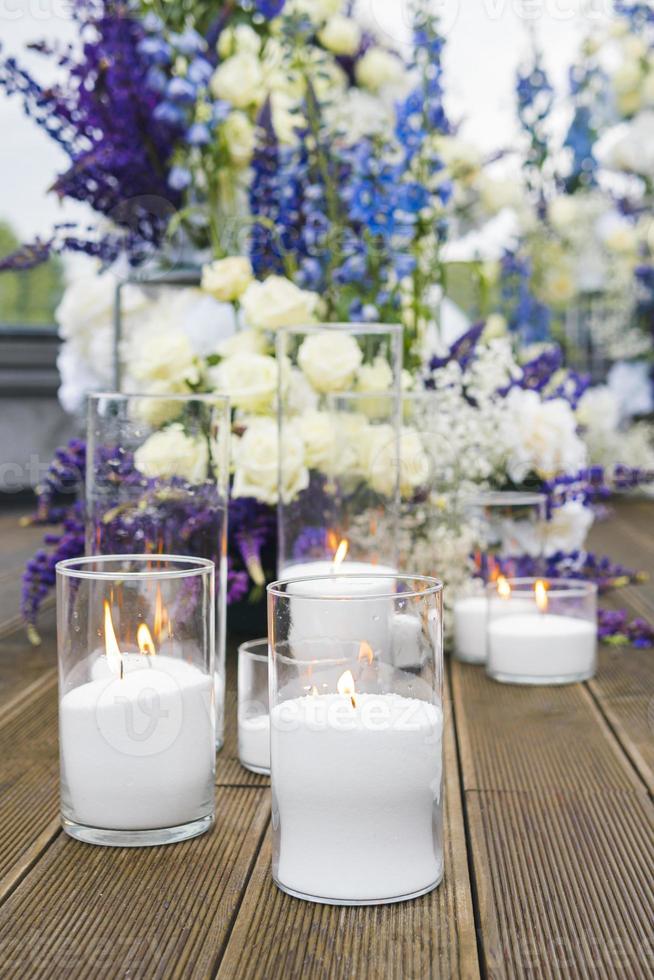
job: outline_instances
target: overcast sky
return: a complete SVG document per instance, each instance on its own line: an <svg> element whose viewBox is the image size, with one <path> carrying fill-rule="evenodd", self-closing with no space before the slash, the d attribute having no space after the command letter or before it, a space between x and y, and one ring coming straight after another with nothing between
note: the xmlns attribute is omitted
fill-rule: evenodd
<svg viewBox="0 0 654 980"><path fill-rule="evenodd" d="M565 72L589 18L604 18L611 5L607 0L495 0L434 0L434 4L441 12L448 41L446 60L449 111L454 118L462 121L462 132L488 150L511 145L516 130L513 115L513 75L528 49L527 16L544 50L548 68L555 83L564 84ZM23 115L18 101L0 94L0 218L8 219L21 236L28 237L38 233L46 234L52 222L84 214L82 207L68 204L63 208L46 190L54 175L65 163L64 155ZM75 34L65 15L65 0L0 0L0 32L4 53L19 54L26 43L40 38L67 40ZM373 20L396 45L407 38L408 0L358 0L362 16ZM39 78L47 78L42 59L26 56L25 63L40 70Z"/></svg>

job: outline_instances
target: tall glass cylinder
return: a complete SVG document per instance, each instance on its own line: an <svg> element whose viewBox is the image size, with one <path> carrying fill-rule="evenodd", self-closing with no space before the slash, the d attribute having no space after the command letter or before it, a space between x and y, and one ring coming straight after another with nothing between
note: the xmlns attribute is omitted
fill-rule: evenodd
<svg viewBox="0 0 654 980"><path fill-rule="evenodd" d="M62 824L67 834L90 843L123 846L146 846L177 841L205 832L213 822L215 758L214 625L214 565L208 559L125 555L75 559L57 564L57 619L59 666L59 704Z"/></svg>
<svg viewBox="0 0 654 980"><path fill-rule="evenodd" d="M216 636L215 679L218 746L222 745L224 728L226 549L230 425L229 400L218 395L137 395L100 392L89 397L87 435L86 514L86 549L88 554L161 553L197 556L213 561L216 568Z"/></svg>
<svg viewBox="0 0 654 980"><path fill-rule="evenodd" d="M296 574L298 565L322 563L313 567L313 575L327 571L337 554L348 561L382 565L389 571L397 567L395 515L397 440L400 407L399 398L402 361L401 328L397 325L353 323L329 324L280 330L277 336L279 437L278 574ZM359 404L338 404L338 395L351 391L363 397ZM370 471L370 458L376 455L379 463L374 477ZM386 473L381 470L381 457L388 463ZM374 395L383 394L376 409Z"/></svg>
<svg viewBox="0 0 654 980"><path fill-rule="evenodd" d="M273 879L281 889L297 897L322 903L352 905L389 903L415 897L436 888L443 874L442 823L442 585L437 580L418 576L341 574L337 576L293 579L269 585L271 771L273 806Z"/></svg>

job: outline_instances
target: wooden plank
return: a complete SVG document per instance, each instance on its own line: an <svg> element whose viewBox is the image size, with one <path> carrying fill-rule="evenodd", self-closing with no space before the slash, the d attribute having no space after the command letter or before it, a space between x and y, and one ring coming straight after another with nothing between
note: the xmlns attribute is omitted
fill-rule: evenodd
<svg viewBox="0 0 654 980"><path fill-rule="evenodd" d="M654 666L652 662L654 655L651 649L615 648L605 646L600 649L598 674L588 686L619 741L650 792L654 793L654 688L653 682Z"/></svg>
<svg viewBox="0 0 654 980"><path fill-rule="evenodd" d="M269 831L260 853L218 973L219 978L271 980L293 978L307 980L350 977L359 980L384 980L388 977L409 978L477 978L479 970L461 804L456 750L451 713L447 712L444 743L445 803L445 868L443 884L435 891L414 901L386 906L349 908L313 904L294 899L275 888L271 876L271 839Z"/></svg>
<svg viewBox="0 0 654 980"><path fill-rule="evenodd" d="M627 978L631 979L652 977L651 912L653 902L654 856L652 845L652 808L650 802L637 794L612 791L588 795L540 790L533 792L471 791L465 795L479 903L484 967L488 976L500 978Z"/></svg>
<svg viewBox="0 0 654 980"><path fill-rule="evenodd" d="M0 910L0 973L4 979L65 977L100 980L120 976L139 978L203 978L211 976L224 947L269 816L269 800L266 791L252 788L222 788L218 790L216 827L209 833L194 840L166 847L137 849L102 848L81 844L61 834Z"/></svg>
<svg viewBox="0 0 654 980"><path fill-rule="evenodd" d="M41 645L34 647L28 640L22 624L15 626L10 634L0 639L0 712L24 690L56 667L57 660L56 647L56 627L54 606L42 614L39 626L42 638Z"/></svg>
<svg viewBox="0 0 654 980"><path fill-rule="evenodd" d="M582 685L555 687L528 687L500 684L490 680L481 667L452 662L453 691L464 786L466 790L541 790L583 792L618 790L645 792L641 782L626 761L619 746L603 727L597 712Z"/></svg>

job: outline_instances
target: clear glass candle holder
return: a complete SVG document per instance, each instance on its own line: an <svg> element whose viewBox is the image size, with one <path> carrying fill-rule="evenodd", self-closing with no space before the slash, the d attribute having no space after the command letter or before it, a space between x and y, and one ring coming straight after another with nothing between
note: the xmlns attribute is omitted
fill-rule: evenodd
<svg viewBox="0 0 654 980"><path fill-rule="evenodd" d="M377 563L396 569L395 501L402 356L402 332L399 324L331 323L279 330L277 334L279 439L278 574L283 577L294 566L316 561L331 564L342 540L347 540L350 559ZM338 403L339 396L356 391L360 400ZM379 401L369 391L371 383L383 387ZM312 574L325 574L326 568L315 567Z"/></svg>
<svg viewBox="0 0 654 980"><path fill-rule="evenodd" d="M546 495L537 492L509 491L490 491L474 495L468 502L467 509L475 537L475 562L478 576L485 582L491 581L501 574L508 577L538 576L543 570L543 563L546 511Z"/></svg>
<svg viewBox="0 0 654 980"><path fill-rule="evenodd" d="M217 746L222 746L224 731L226 601L226 547L231 419L228 399L215 395L148 395L100 393L89 396L87 430L86 512L86 554L160 553L196 556L212 560L216 570L215 602L216 640L215 669Z"/></svg>
<svg viewBox="0 0 654 980"><path fill-rule="evenodd" d="M486 586L488 612L487 641L487 673L495 680L507 683L545 685L572 683L587 680L595 674L597 639L597 588L594 583L576 580L520 578L516 579L501 579Z"/></svg>
<svg viewBox="0 0 654 980"><path fill-rule="evenodd" d="M269 703L268 654L268 639L264 638L241 643L238 650L238 744L239 760L242 766L256 773L270 774L270 726Z"/></svg>
<svg viewBox="0 0 654 980"><path fill-rule="evenodd" d="M57 564L57 620L59 667L59 713L62 825L68 835L89 843L122 846L146 846L182 840L202 833L212 825L214 814L215 737L214 645L214 565L208 560L188 557L124 555L80 558Z"/></svg>
<svg viewBox="0 0 654 980"><path fill-rule="evenodd" d="M414 898L437 887L443 875L442 822L442 585L437 580L416 575L345 575L281 581L268 586L270 655L271 760L274 880L281 889L298 898L321 903L349 905L382 904Z"/></svg>

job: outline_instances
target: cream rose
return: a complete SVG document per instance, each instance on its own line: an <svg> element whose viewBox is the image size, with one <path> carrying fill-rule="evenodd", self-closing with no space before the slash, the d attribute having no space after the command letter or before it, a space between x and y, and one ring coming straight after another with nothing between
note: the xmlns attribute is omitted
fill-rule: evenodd
<svg viewBox="0 0 654 980"><path fill-rule="evenodd" d="M214 97L225 100L240 109L259 104L262 100L264 95L263 84L263 74L260 62L256 55L246 51L242 51L235 54L218 66L210 81L210 89Z"/></svg>
<svg viewBox="0 0 654 980"><path fill-rule="evenodd" d="M371 363L362 365L359 370L357 380L357 390L364 392L382 392L387 391L391 388L393 380L393 372L387 360L383 356L379 356Z"/></svg>
<svg viewBox="0 0 654 980"><path fill-rule="evenodd" d="M278 452L279 442L277 421L269 418L259 418L251 421L242 437L237 441L234 448L235 472L232 493L233 497L252 497L266 504L273 505L278 501ZM300 491L309 485L309 473L304 462L304 445L301 436L288 426L285 430L282 449L283 455L283 478L282 499L287 503L294 499Z"/></svg>
<svg viewBox="0 0 654 980"><path fill-rule="evenodd" d="M272 409L278 383L278 363L273 357L250 353L238 353L225 359L218 365L208 371L209 379L219 393L227 395L233 407L249 412L264 412Z"/></svg>
<svg viewBox="0 0 654 980"><path fill-rule="evenodd" d="M305 413L298 419L297 427L304 443L306 465L311 469L316 468L331 473L336 447L336 436L333 418L330 413L313 410Z"/></svg>
<svg viewBox="0 0 654 980"><path fill-rule="evenodd" d="M551 518L544 526L544 539L543 543L545 554L549 556L561 551L568 553L582 549L594 520L594 515L591 509L584 506L583 502L576 500L572 500L553 510Z"/></svg>
<svg viewBox="0 0 654 980"><path fill-rule="evenodd" d="M364 458L364 470L373 489L380 494L390 497L394 495L398 473L398 441L392 426L384 424L371 426L366 430L363 448ZM420 435L414 427L404 426L400 429L399 444L399 479L401 496L406 499L411 498L418 488L423 487L428 483L431 470L430 459L424 448Z"/></svg>
<svg viewBox="0 0 654 980"><path fill-rule="evenodd" d="M260 51L261 45L261 38L254 29L247 24L240 24L234 27L227 27L221 32L217 46L217 51L221 59L226 59L237 53L245 52L256 56Z"/></svg>
<svg viewBox="0 0 654 980"><path fill-rule="evenodd" d="M550 479L560 473L576 473L586 464L586 448L578 435L576 419L568 403L562 399L543 401L536 392L515 388L509 394L505 402L513 430L507 442L511 449L508 465L509 476L518 484L533 471L542 479Z"/></svg>
<svg viewBox="0 0 654 980"><path fill-rule="evenodd" d="M135 451L134 458L136 468L147 477L168 479L174 477L180 477L191 483L200 483L208 478L209 453L206 440L199 436L188 436L180 424L174 423L165 429L152 435Z"/></svg>
<svg viewBox="0 0 654 980"><path fill-rule="evenodd" d="M229 302L239 299L252 280L253 276L250 260L246 257L230 257L223 259L217 260L203 267L201 285L203 290L221 302Z"/></svg>
<svg viewBox="0 0 654 980"><path fill-rule="evenodd" d="M247 322L251 327L262 330L276 330L282 327L298 326L314 322L314 314L318 301L317 293L302 290L286 278L279 276L270 276L263 282L252 282L243 295L241 300L243 313Z"/></svg>
<svg viewBox="0 0 654 980"><path fill-rule="evenodd" d="M301 346L298 355L298 364L307 378L316 390L323 393L347 390L351 386L362 361L362 353L358 343L351 335L327 329L306 337Z"/></svg>
<svg viewBox="0 0 654 980"><path fill-rule="evenodd" d="M219 344L217 348L217 353L224 357L228 357L235 354L265 354L268 346L264 335L258 331L250 329L245 330L239 330Z"/></svg>
<svg viewBox="0 0 654 980"><path fill-rule="evenodd" d="M361 31L359 25L351 18L335 13L327 22L318 35L318 39L323 46L336 55L350 56L355 54L359 47L361 40Z"/></svg>
<svg viewBox="0 0 654 980"><path fill-rule="evenodd" d="M245 113L237 110L229 114L223 126L223 133L225 137L230 158L236 167L246 167L251 161L256 141L255 129Z"/></svg>
<svg viewBox="0 0 654 980"><path fill-rule="evenodd" d="M397 57L379 47L371 48L358 60L355 71L357 82L364 87L375 92L386 86L399 85L403 79L403 66Z"/></svg>
<svg viewBox="0 0 654 980"><path fill-rule="evenodd" d="M129 373L134 380L146 384L153 382L161 383L178 384L186 378L195 380L198 372L195 356L187 336L179 330L171 329L162 329L156 322L151 325L136 332L130 339L128 346L128 355Z"/></svg>

